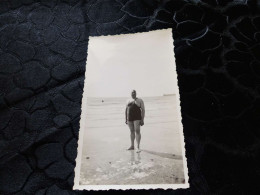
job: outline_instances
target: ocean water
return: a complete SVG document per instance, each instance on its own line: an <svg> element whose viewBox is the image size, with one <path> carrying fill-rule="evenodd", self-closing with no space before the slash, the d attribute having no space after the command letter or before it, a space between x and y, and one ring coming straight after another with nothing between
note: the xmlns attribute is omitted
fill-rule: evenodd
<svg viewBox="0 0 260 195"><path fill-rule="evenodd" d="M87 127L90 128L118 127L123 125L121 124L125 122L125 113L126 103L129 98L87 98ZM147 126L155 124L170 123L177 121L177 117L175 97L173 94L172 96L152 97L148 97L140 98L144 101L146 113L145 118L145 123Z"/></svg>
<svg viewBox="0 0 260 195"><path fill-rule="evenodd" d="M142 151L139 155L134 151L129 151L125 150L130 146L130 132L128 127L125 123L125 109L128 98L87 98L86 125L84 130L83 147L81 166L80 183L85 185L90 184L130 184L141 183L145 184L180 183L184 182L183 164L180 134L180 129L177 116L176 98L175 94L170 96L148 97L142 98L145 105L145 113L144 126L141 127L141 147Z"/></svg>

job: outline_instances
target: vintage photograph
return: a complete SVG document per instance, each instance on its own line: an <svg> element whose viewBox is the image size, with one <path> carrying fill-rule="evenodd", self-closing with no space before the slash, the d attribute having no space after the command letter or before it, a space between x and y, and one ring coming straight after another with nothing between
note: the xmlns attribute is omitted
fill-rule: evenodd
<svg viewBox="0 0 260 195"><path fill-rule="evenodd" d="M189 188L188 173L185 154L183 131L181 120L180 104L173 44L172 29L164 29L149 32L110 36L90 37L89 40L84 89L82 103L82 108L78 146L78 151L75 170L74 189L100 190L115 189L154 189L159 188L166 189Z"/></svg>

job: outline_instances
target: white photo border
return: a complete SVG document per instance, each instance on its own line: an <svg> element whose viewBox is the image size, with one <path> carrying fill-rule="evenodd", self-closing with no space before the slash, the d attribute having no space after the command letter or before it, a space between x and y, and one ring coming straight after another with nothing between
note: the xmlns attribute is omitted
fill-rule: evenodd
<svg viewBox="0 0 260 195"><path fill-rule="evenodd" d="M177 115L178 123L180 138L182 154L183 167L185 184L144 184L122 185L80 185L79 182L80 178L80 174L82 155L83 144L84 132L86 120L84 120L86 117L87 97L85 92L88 85L85 83L87 74L85 70L85 77L82 101L81 111L80 126L77 151L76 164L74 171L75 175L74 180L73 190L92 190L96 191L101 190L138 190L143 189L147 190L152 189L165 189L163 190L172 189L186 189L190 187L189 180L187 164L186 152L185 147L183 127L181 113L180 101L180 97L178 83L178 76L176 71L177 88L176 91ZM176 70L176 65L174 49L174 42L172 34L172 28L168 28L166 29L161 29L145 32L139 32L142 33L147 33L157 31L166 30L170 30L172 42L172 48L173 56L169 56L173 62L175 66L175 72ZM134 33L130 34L108 35L106 36L129 36L134 35L140 33ZM92 44L93 38L97 38L97 36L89 36L88 47ZM103 36L98 36L99 37L105 37ZM86 64L87 66L87 59Z"/></svg>

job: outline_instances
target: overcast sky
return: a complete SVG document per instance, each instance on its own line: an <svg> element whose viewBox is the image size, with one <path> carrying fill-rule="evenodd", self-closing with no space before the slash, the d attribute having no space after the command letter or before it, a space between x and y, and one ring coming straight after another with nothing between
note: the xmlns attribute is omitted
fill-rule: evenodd
<svg viewBox="0 0 260 195"><path fill-rule="evenodd" d="M124 35L107 36L95 37L90 37L89 42L86 72L86 91L88 97L130 97L131 90L135 88L138 97L151 96L160 96L164 94L171 94L175 93L177 87L176 70L173 48L173 42L171 29Z"/></svg>

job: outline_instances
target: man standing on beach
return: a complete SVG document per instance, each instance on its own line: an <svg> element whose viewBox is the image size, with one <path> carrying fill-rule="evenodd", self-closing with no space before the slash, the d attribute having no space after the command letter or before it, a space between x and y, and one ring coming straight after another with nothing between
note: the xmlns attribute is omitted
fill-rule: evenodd
<svg viewBox="0 0 260 195"><path fill-rule="evenodd" d="M134 150L134 142L136 136L137 146L137 152L140 152L140 140L141 142L140 126L144 126L145 109L143 100L139 98L137 98L135 89L131 93L132 99L127 101L127 103L125 113L126 122L124 123L128 124L130 131L131 145L129 149L127 150Z"/></svg>

